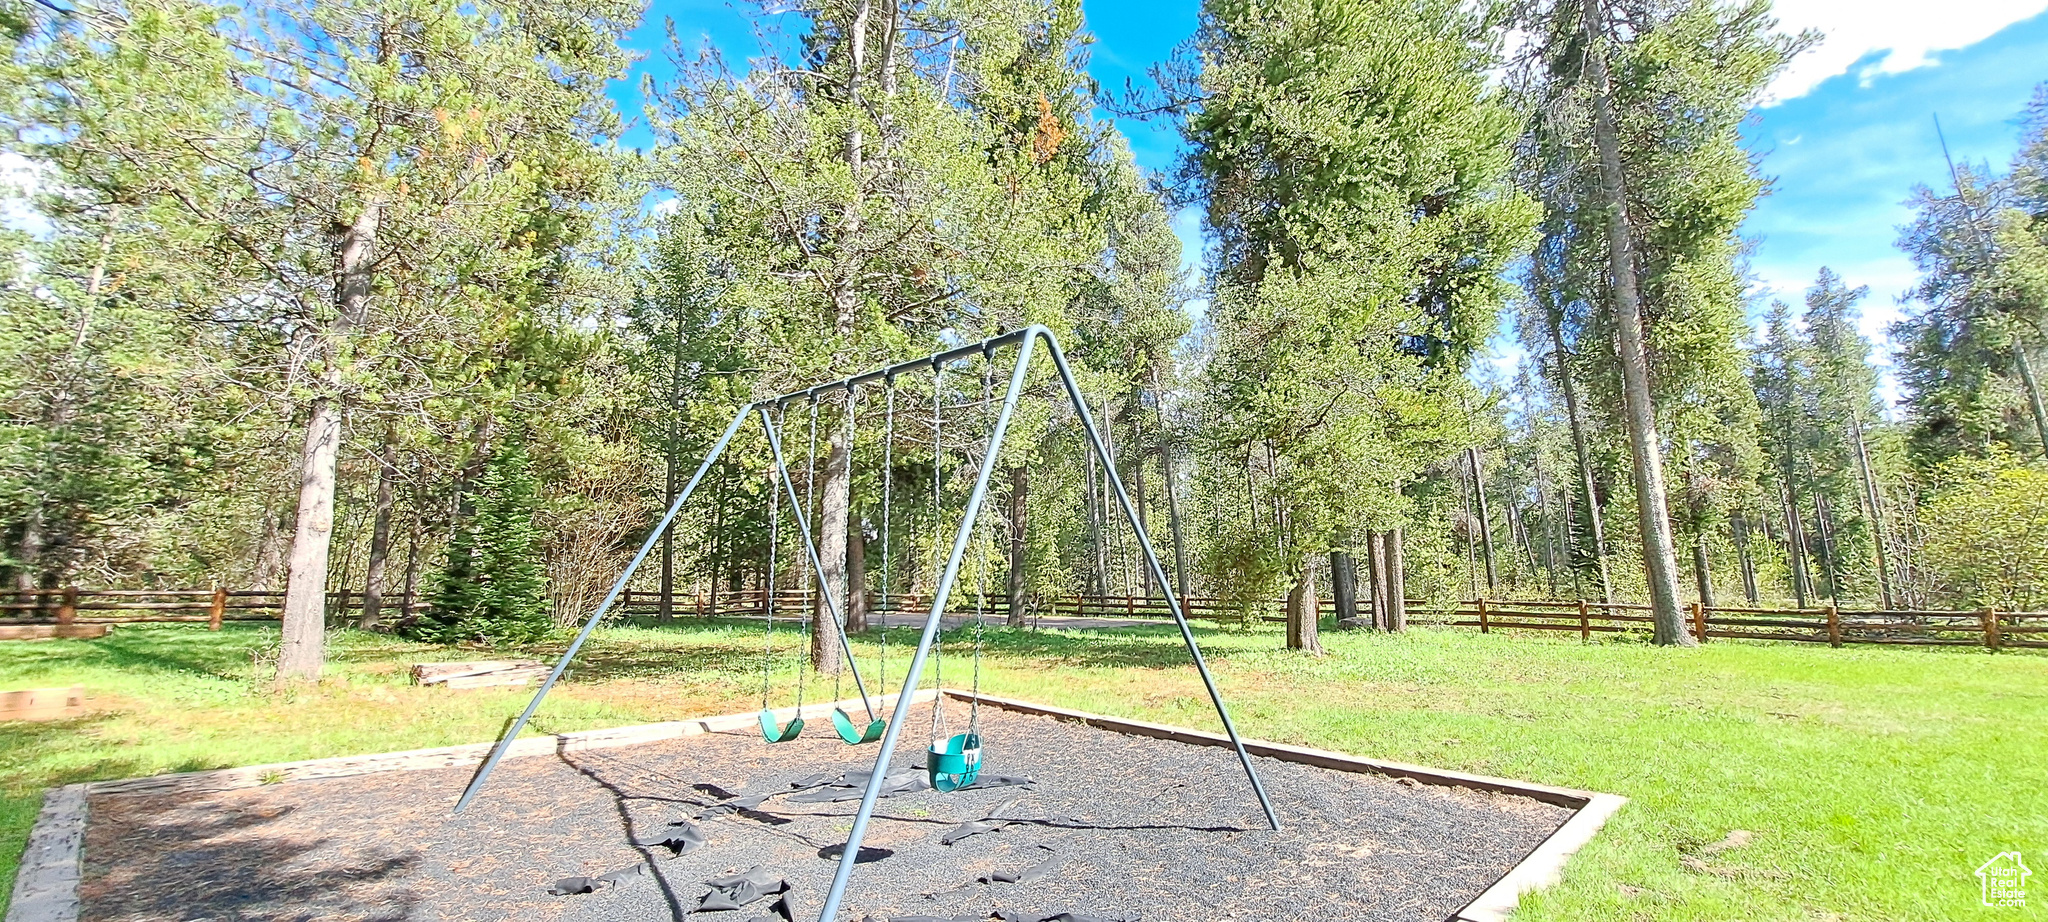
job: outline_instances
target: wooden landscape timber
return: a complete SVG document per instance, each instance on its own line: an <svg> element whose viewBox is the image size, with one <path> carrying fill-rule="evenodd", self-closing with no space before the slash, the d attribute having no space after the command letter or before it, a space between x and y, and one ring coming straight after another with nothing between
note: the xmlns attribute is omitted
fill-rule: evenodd
<svg viewBox="0 0 2048 922"><path fill-rule="evenodd" d="M546 675L550 667L542 663L528 660L415 664L411 671L414 683L420 685L436 685L456 689L502 686L531 685Z"/></svg>
<svg viewBox="0 0 2048 922"><path fill-rule="evenodd" d="M64 719L82 716L85 712L83 687L73 686L66 688L48 688L11 691L0 691L0 721L43 721Z"/></svg>
<svg viewBox="0 0 2048 922"><path fill-rule="evenodd" d="M104 623L72 624L43 623L15 624L0 623L0 640L93 639L106 636L112 628L111 624Z"/></svg>
<svg viewBox="0 0 2048 922"><path fill-rule="evenodd" d="M49 791L15 883L17 898L5 922L76 922L79 915L78 889L88 798L101 795L199 794L304 780L341 778L380 772L476 766L494 745L487 742L429 749L341 757L71 785ZM1573 810L1572 816L1504 875L1454 915L1448 922L1504 922L1525 893L1557 883L1567 862L1628 800L1621 796L1360 757L1318 749L1247 739L1246 748L1256 755L1335 770L1409 779L1417 783L1519 796ZM758 721L757 711L660 723L523 738L513 744L507 759L627 746L710 733L752 729ZM1023 713L1079 722L1102 730L1202 746L1230 747L1229 737L1208 732L983 695L983 704ZM922 689L912 694L913 703L926 703L942 693L959 701L973 700L970 692ZM807 706L807 712L859 706L859 698ZM894 705L896 693L874 698L877 710ZM797 717L798 707L776 709L778 721Z"/></svg>

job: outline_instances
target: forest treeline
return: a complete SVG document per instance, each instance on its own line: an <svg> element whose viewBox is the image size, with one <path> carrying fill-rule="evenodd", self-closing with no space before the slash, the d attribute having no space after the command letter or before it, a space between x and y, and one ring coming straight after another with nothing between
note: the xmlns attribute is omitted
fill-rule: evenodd
<svg viewBox="0 0 2048 922"><path fill-rule="evenodd" d="M1090 42L1077 0L802 0L759 10L761 48L743 63L675 36L631 112L610 95L634 62L621 43L645 12L629 0L295 3L266 0L19 0L0 9L9 166L30 188L1 231L14 263L0 295L0 566L12 587L284 587L283 676L318 675L329 590L364 591L359 620L430 639L526 640L591 610L739 405L1035 323L1059 334L1172 581L1193 594L1289 605L1289 645L1316 650L1315 599L1332 593L1383 628L1400 629L1403 597L1545 596L1647 600L1662 643L1690 643L1679 609L1686 600L1933 606L2048 606L2048 423L2037 378L2048 323L2048 89L2025 115L2021 154L2003 168L1965 164L1914 197L1899 243L1923 272L1906 319L1891 331L1900 393L1888 407L1857 310L1867 291L1821 267L1802 305L1771 304L1753 324L1740 223L1769 184L1738 131L1773 76L1818 36L1781 34L1764 0L1546 0L1492 5L1440 0L1207 0L1197 33L1141 87L1101 88L1086 73ZM853 628L873 591L930 592L944 526L986 450L988 368L965 364L783 411L781 431L815 528L824 580L851 592ZM1160 593L1049 372L1039 369L1002 452L965 583L1022 611L1044 595ZM636 586L718 594L804 583L758 433L742 435ZM1173 125L1186 143L1177 170L1147 175L1107 113ZM1483 351L1505 322L1528 358L1511 381L1489 377ZM1200 215L1209 245L1199 273L1184 272L1173 215Z"/></svg>

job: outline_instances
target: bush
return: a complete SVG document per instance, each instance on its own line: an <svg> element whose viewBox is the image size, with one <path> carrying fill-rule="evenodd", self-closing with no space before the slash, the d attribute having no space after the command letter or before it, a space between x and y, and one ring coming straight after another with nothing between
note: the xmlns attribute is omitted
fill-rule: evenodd
<svg viewBox="0 0 2048 922"><path fill-rule="evenodd" d="M2008 455L1984 459L1961 459L1941 468L1938 492L1922 513L1927 535L1924 560L1937 588L1952 604L1974 607L1993 606L2008 610L2030 610L2048 605L2048 470L2020 463Z"/></svg>
<svg viewBox="0 0 2048 922"><path fill-rule="evenodd" d="M552 631L541 536L533 521L539 495L529 459L521 443L509 442L493 452L475 486L465 494L466 516L448 544L445 562L430 609L420 617L402 624L398 632L409 638L444 643L475 641L498 644L526 642L542 638Z"/></svg>

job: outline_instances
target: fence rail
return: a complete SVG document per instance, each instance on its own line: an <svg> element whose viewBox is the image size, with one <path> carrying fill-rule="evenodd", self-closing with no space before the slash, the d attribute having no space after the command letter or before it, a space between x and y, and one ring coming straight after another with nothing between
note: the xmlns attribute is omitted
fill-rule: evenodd
<svg viewBox="0 0 2048 922"><path fill-rule="evenodd" d="M1692 602L1685 611L1688 630L1695 639L1758 639L1829 644L1838 647L1849 644L1882 644L1948 646L1982 646L1989 649L2048 648L2048 611L2011 612L1995 610L1852 610L1831 606L1780 609L1707 606ZM1652 621L1646 605L1570 601L1494 600L1462 600L1453 607L1414 606L1410 614L1411 623L1476 628L1484 633L1521 630L1578 632L1584 640L1596 633L1648 632Z"/></svg>
<svg viewBox="0 0 2048 922"><path fill-rule="evenodd" d="M1696 640L1755 639L1842 645L1863 644L2048 648L2048 611L1843 609L1833 605L1803 608L1721 607L1690 604L1686 611L1687 628ZM205 623L216 630L229 621L274 621L280 619L284 593L264 590L95 590L67 587L0 594L0 624ZM1409 623L1480 630L1577 632L1583 640L1595 634L1649 632L1652 621L1647 604L1584 601L1471 599L1444 606L1413 599L1408 601ZM811 597L800 590L744 591L669 596L667 612L684 616L762 616L770 610L797 618ZM1124 596L1066 595L1032 597L1025 621L1035 625L1043 617L1082 618L1170 619L1173 614L1163 598ZM1280 602L1246 606L1214 597L1193 597L1182 600L1188 618L1240 624L1284 621ZM910 620L929 611L928 595L894 593L885 609L871 593L868 610L871 619ZM661 592L627 589L618 602L622 615L656 615L663 611ZM330 612L345 613L362 605L361 592L334 592L328 598ZM1005 620L1009 614L1006 598L983 598L981 610L990 620ZM974 596L955 596L949 614L970 615L976 611ZM1318 608L1323 617L1335 617L1335 603L1324 599ZM396 615L401 606L395 601L385 606ZM426 603L415 602L412 611L424 610Z"/></svg>
<svg viewBox="0 0 2048 922"><path fill-rule="evenodd" d="M208 590L98 590L67 587L0 593L0 625L49 624L204 623L216 631L227 621L276 621L282 617L283 591L214 589ZM362 604L362 592L328 592L329 611L342 612ZM383 606L395 614L402 606L395 598ZM412 610L424 610L425 603L414 602Z"/></svg>

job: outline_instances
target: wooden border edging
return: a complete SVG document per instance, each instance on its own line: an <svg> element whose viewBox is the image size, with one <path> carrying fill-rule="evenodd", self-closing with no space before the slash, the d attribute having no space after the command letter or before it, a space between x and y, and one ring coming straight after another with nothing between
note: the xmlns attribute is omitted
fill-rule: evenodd
<svg viewBox="0 0 2048 922"><path fill-rule="evenodd" d="M345 777L376 772L474 766L496 745L489 742L406 751L339 757L69 785L48 792L18 872L13 901L4 922L77 922L80 866L88 796L103 794L184 794L214 792L290 781ZM1585 844L1627 800L1619 796L1353 756L1325 750L1247 739L1244 747L1252 754L1335 770L1409 778L1422 783L1521 796L1574 810L1572 816L1447 922L1503 922L1524 893L1556 884L1569 857ZM507 758L617 747L754 727L757 711L700 718L522 738L512 743ZM1077 721L1102 730L1197 745L1229 748L1230 739L1219 734L984 695L983 703L1022 713ZM914 703L929 701L941 692L922 688L911 696ZM859 705L857 699L808 705L806 709ZM892 706L897 696L893 693L874 698L877 708ZM795 716L797 707L775 709L779 721ZM948 688L943 694L965 700L969 694Z"/></svg>
<svg viewBox="0 0 2048 922"><path fill-rule="evenodd" d="M27 841L17 873L13 894L4 922L75 922L80 912L78 894L81 876L81 857L86 817L86 785L76 784L50 789L45 795L44 804Z"/></svg>
<svg viewBox="0 0 2048 922"><path fill-rule="evenodd" d="M1329 751L1245 738L1244 747L1251 754L1342 771L1410 778L1423 783L1515 795L1574 810L1574 814L1503 876L1450 918L1447 922L1501 922L1514 910L1522 893L1548 887L1560 881L1564 865L1628 800L1621 796L1360 757ZM1123 718L1113 717L983 694L982 702L1018 712L1075 720L1100 729L1191 744L1230 748L1230 738L1219 734ZM971 696L956 689L946 689L948 695L965 701Z"/></svg>
<svg viewBox="0 0 2048 922"><path fill-rule="evenodd" d="M497 743L487 742L405 751L327 758L88 783L84 786L89 794L154 794L215 792L289 781L346 777L382 771L466 767L478 764ZM735 714L521 738L513 743L505 757L513 758L625 746L755 727L758 711ZM860 707L861 698L804 705L804 711L816 714L835 707ZM894 705L896 693L872 697L878 711ZM776 719L785 721L796 715L798 707L775 708ZM935 693L927 688L912 695L914 704L930 700Z"/></svg>

